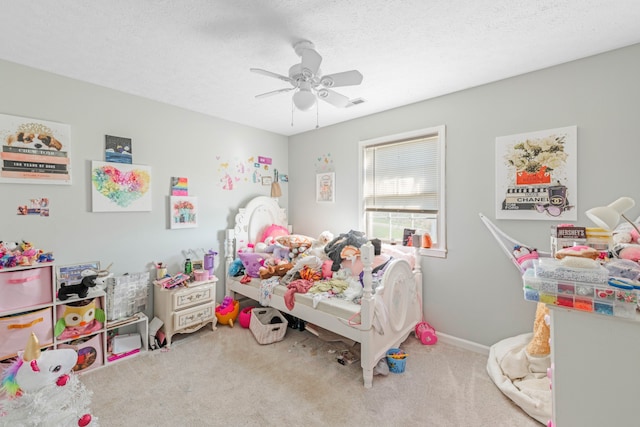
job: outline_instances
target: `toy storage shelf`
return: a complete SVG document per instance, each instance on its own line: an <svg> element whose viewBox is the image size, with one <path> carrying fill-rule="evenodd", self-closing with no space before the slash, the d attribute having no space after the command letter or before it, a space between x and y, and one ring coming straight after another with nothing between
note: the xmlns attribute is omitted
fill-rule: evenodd
<svg viewBox="0 0 640 427"><path fill-rule="evenodd" d="M82 298L74 295L64 300L57 299L58 280L54 263L44 263L28 266L0 269L0 361L13 358L24 348L32 331L36 333L42 349L51 348L74 348L78 353L78 365L73 369L79 374L145 353L148 348L148 317L143 313L138 313L123 320L96 323L88 328L80 324L76 326L68 325L67 321L74 315L80 316L85 307L95 302L95 311L107 309L107 294L99 288L90 288L87 296ZM116 330L120 333L140 333L140 346L139 351L132 351L114 358L107 350L107 334ZM58 322L65 327L56 337L55 329ZM65 313L71 316L66 318Z"/></svg>
<svg viewBox="0 0 640 427"><path fill-rule="evenodd" d="M106 356L105 355L106 366L141 355L148 351L148 317L143 313L136 313L131 317L123 320L107 321L106 327L107 333ZM114 336L118 334L122 335L131 333L136 333L140 335L140 348L131 350L120 354L113 354L109 341L110 337Z"/></svg>
<svg viewBox="0 0 640 427"><path fill-rule="evenodd" d="M36 332L41 348L50 348L54 346L53 328L55 307L54 300L55 291L53 263L44 263L31 266L25 266L0 269L0 361L15 357L18 351L24 349L31 332Z"/></svg>

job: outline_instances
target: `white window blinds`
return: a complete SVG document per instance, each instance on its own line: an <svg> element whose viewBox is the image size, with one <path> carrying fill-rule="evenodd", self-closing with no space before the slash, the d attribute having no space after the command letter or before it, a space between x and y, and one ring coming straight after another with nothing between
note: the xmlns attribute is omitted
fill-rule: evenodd
<svg viewBox="0 0 640 427"><path fill-rule="evenodd" d="M364 188L365 210L369 212L382 211L437 213L439 209L440 165L438 139L437 134L423 137L369 146L364 149Z"/></svg>

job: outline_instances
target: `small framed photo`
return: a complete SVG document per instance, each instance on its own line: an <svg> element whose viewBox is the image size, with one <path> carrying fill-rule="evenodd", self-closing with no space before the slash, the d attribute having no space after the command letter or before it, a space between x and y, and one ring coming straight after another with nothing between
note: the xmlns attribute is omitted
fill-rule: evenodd
<svg viewBox="0 0 640 427"><path fill-rule="evenodd" d="M326 172L324 173L320 173L316 175L316 203L335 203L335 172Z"/></svg>
<svg viewBox="0 0 640 427"><path fill-rule="evenodd" d="M203 270L204 268L204 264L203 260L195 260L193 261L192 262L192 268L194 271L197 270Z"/></svg>
<svg viewBox="0 0 640 427"><path fill-rule="evenodd" d="M272 184L273 180L274 179L270 176L262 176L261 178L261 182L263 186L268 186Z"/></svg>

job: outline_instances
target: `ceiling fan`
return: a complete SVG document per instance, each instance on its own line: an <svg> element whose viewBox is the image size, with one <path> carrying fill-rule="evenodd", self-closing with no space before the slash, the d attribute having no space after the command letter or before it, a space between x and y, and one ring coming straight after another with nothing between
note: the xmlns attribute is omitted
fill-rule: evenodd
<svg viewBox="0 0 640 427"><path fill-rule="evenodd" d="M256 73L279 79L288 83L293 86L256 95L256 98L262 98L286 92L295 91L292 98L294 106L303 112L312 108L316 103L317 98L324 100L330 104L340 108L354 105L347 97L332 90L331 88L345 86L358 85L362 82L363 76L359 71L353 70L325 75L321 74L320 66L322 58L315 49L314 44L307 40L296 43L293 47L297 55L301 58L301 62L291 66L287 76L256 68L250 68L250 71Z"/></svg>

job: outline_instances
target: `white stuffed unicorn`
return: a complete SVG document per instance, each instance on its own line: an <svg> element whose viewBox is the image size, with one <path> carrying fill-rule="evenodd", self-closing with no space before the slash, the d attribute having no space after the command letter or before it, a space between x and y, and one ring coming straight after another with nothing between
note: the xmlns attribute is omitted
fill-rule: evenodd
<svg viewBox="0 0 640 427"><path fill-rule="evenodd" d="M4 394L9 398L0 402L0 425L22 426L71 425L76 422L79 427L97 426L89 413L82 413L86 408L91 393L86 391L75 375L69 375L76 364L78 356L75 350L64 349L41 351L36 335L32 332L24 352L19 352L16 361L6 369L3 375L0 390L0 395Z"/></svg>

